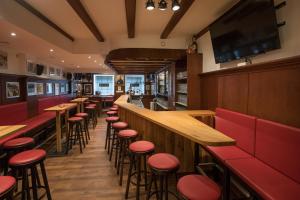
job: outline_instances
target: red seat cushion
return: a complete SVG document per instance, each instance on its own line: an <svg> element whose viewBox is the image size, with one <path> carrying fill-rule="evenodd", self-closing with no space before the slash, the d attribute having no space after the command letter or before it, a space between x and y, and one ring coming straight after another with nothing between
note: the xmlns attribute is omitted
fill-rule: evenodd
<svg viewBox="0 0 300 200"><path fill-rule="evenodd" d="M118 108L114 107L112 107L108 110L113 111L118 111Z"/></svg>
<svg viewBox="0 0 300 200"><path fill-rule="evenodd" d="M105 113L108 115L114 115L118 113L115 111L109 111Z"/></svg>
<svg viewBox="0 0 300 200"><path fill-rule="evenodd" d="M35 150L30 150L24 151L15 155L9 159L9 165L12 166L16 166L25 165L37 162L45 158L46 157L46 153L44 150L40 149L33 149Z"/></svg>
<svg viewBox="0 0 300 200"><path fill-rule="evenodd" d="M239 148L235 146L207 146L206 149L215 157L221 161L232 159L249 158L253 157L252 156L246 152Z"/></svg>
<svg viewBox="0 0 300 200"><path fill-rule="evenodd" d="M231 111L225 109L217 108L216 111L215 124L215 128L219 131L236 140L236 145L248 153L252 155L254 155L255 138L255 134L256 118L251 116Z"/></svg>
<svg viewBox="0 0 300 200"><path fill-rule="evenodd" d="M177 184L177 189L181 195L183 195L186 199L193 200L219 200L221 195L221 191L218 185L210 179L208 177L199 175L188 175L179 179L178 183Z"/></svg>
<svg viewBox="0 0 300 200"><path fill-rule="evenodd" d="M112 124L112 127L115 129L124 129L128 127L128 123L124 122L116 122Z"/></svg>
<svg viewBox="0 0 300 200"><path fill-rule="evenodd" d="M94 104L90 104L87 106L92 107L96 107L98 105Z"/></svg>
<svg viewBox="0 0 300 200"><path fill-rule="evenodd" d="M238 175L242 180L252 188L264 199L288 200L289 199L300 199L300 184L294 181L288 177L260 161L260 160L254 158L244 159L228 160L224 163L231 169L231 171Z"/></svg>
<svg viewBox="0 0 300 200"><path fill-rule="evenodd" d="M27 119L28 115L27 108L27 102L19 102L21 103L17 103L5 105L0 106L0 125L12 125L19 124L23 121Z"/></svg>
<svg viewBox="0 0 300 200"><path fill-rule="evenodd" d="M130 129L125 129L127 130L122 130L118 132L118 136L121 137L129 138L136 137L138 135L137 131Z"/></svg>
<svg viewBox="0 0 300 200"><path fill-rule="evenodd" d="M257 120L256 141L256 146L255 157L260 160L284 174L294 180L300 183L300 162L299 158L300 152L300 129L269 121L260 119Z"/></svg>
<svg viewBox="0 0 300 200"><path fill-rule="evenodd" d="M178 168L179 168L180 163L178 159L173 155L166 153L157 153L157 154L150 156L147 162L151 168L162 170L172 170Z"/></svg>
<svg viewBox="0 0 300 200"><path fill-rule="evenodd" d="M144 152L149 152L153 151L155 147L153 143L148 141L138 141L131 143L129 146L130 151L139 153L139 152L143 153Z"/></svg>
<svg viewBox="0 0 300 200"><path fill-rule="evenodd" d="M0 176L0 196L1 196L6 193L13 189L16 184L16 181L14 177L10 176Z"/></svg>
<svg viewBox="0 0 300 200"><path fill-rule="evenodd" d="M120 118L116 116L113 116L105 118L106 121L109 122L115 122L119 121Z"/></svg>
<svg viewBox="0 0 300 200"><path fill-rule="evenodd" d="M89 115L86 113L78 113L74 115L77 117L87 117Z"/></svg>
<svg viewBox="0 0 300 200"><path fill-rule="evenodd" d="M8 149L12 149L21 147L34 144L34 139L30 137L21 137L19 138L13 139L8 141L4 143L3 148Z"/></svg>
<svg viewBox="0 0 300 200"><path fill-rule="evenodd" d="M70 117L68 120L68 121L73 122L81 121L84 119L81 117Z"/></svg>

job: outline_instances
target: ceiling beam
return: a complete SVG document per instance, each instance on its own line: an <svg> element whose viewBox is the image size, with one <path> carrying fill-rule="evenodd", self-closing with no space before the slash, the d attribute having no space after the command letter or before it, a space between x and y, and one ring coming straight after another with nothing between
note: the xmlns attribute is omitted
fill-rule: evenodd
<svg viewBox="0 0 300 200"><path fill-rule="evenodd" d="M166 39L178 23L190 7L194 1L195 0L182 0L180 4L181 4L181 8L178 11L174 12L173 16L171 18L161 34L160 38L162 39Z"/></svg>
<svg viewBox="0 0 300 200"><path fill-rule="evenodd" d="M126 14L127 24L128 38L134 38L135 36L135 25L136 9L136 0L125 0L125 4Z"/></svg>
<svg viewBox="0 0 300 200"><path fill-rule="evenodd" d="M30 5L30 4L23 0L15 0L15 2L16 2L27 10L34 15L44 22L48 25L50 26L67 38L73 42L74 40L74 39L71 35L66 32L53 22L45 16L40 12Z"/></svg>
<svg viewBox="0 0 300 200"><path fill-rule="evenodd" d="M80 1L81 0L67 0L67 1L69 4L81 19L89 29L99 42L104 42L104 39L102 35L93 21L89 15Z"/></svg>

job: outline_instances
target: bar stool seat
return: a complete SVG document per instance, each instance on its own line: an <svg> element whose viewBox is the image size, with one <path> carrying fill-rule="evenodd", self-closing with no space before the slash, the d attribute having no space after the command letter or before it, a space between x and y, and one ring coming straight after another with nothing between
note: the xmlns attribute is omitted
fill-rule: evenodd
<svg viewBox="0 0 300 200"><path fill-rule="evenodd" d="M124 129L126 130L122 130L118 132L118 137L123 138L129 138L136 137L138 134L138 132L132 129Z"/></svg>
<svg viewBox="0 0 300 200"><path fill-rule="evenodd" d="M129 146L129 150L132 152L138 153L145 152L150 152L154 151L155 147L155 146L152 142L146 141L138 141L131 143Z"/></svg>
<svg viewBox="0 0 300 200"><path fill-rule="evenodd" d="M218 185L208 177L200 175L187 175L179 179L177 186L177 188L179 192L184 198L192 200L219 200L221 195L221 191Z"/></svg>
<svg viewBox="0 0 300 200"><path fill-rule="evenodd" d="M0 197L4 197L13 191L15 186L16 186L16 179L14 177L10 176L0 176Z"/></svg>
<svg viewBox="0 0 300 200"><path fill-rule="evenodd" d="M45 158L46 157L46 153L44 150L40 149L33 149L35 150L30 150L24 151L13 156L9 161L9 165L12 166L18 166L32 164L38 162L39 162Z"/></svg>
<svg viewBox="0 0 300 200"><path fill-rule="evenodd" d="M19 138L13 139L8 141L4 143L3 148L7 150L19 148L26 147L34 144L34 139L30 137L21 137Z"/></svg>
<svg viewBox="0 0 300 200"><path fill-rule="evenodd" d="M78 122L83 120L83 118L81 117L72 117L68 119L68 121L73 122Z"/></svg>
<svg viewBox="0 0 300 200"><path fill-rule="evenodd" d="M116 107L112 107L108 110L113 111L118 111L118 108Z"/></svg>
<svg viewBox="0 0 300 200"><path fill-rule="evenodd" d="M86 107L96 107L97 105L93 103L91 104L90 104Z"/></svg>
<svg viewBox="0 0 300 200"><path fill-rule="evenodd" d="M171 170L179 168L180 163L178 159L173 155L166 153L158 153L154 155L153 155L148 159L148 163L150 167L159 170Z"/></svg>
<svg viewBox="0 0 300 200"><path fill-rule="evenodd" d="M80 117L85 118L83 117L88 117L88 114L86 113L77 113L76 115L75 113L75 117Z"/></svg>
<svg viewBox="0 0 300 200"><path fill-rule="evenodd" d="M106 122L115 122L119 121L120 118L116 116L113 116L105 118Z"/></svg>
<svg viewBox="0 0 300 200"><path fill-rule="evenodd" d="M117 115L117 111L108 111L105 113L109 116Z"/></svg>
<svg viewBox="0 0 300 200"><path fill-rule="evenodd" d="M124 129L128 127L128 123L124 122L116 122L112 124L112 128L115 129L119 130Z"/></svg>

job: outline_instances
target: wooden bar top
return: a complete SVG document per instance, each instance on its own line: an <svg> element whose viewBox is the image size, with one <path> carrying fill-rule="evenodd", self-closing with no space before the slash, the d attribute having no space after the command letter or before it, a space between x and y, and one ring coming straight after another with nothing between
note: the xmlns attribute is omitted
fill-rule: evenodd
<svg viewBox="0 0 300 200"><path fill-rule="evenodd" d="M77 104L73 103L62 103L64 104L55 105L57 106L50 107L44 110L47 111L61 111L68 110L77 106Z"/></svg>
<svg viewBox="0 0 300 200"><path fill-rule="evenodd" d="M212 146L216 146L231 145L235 144L235 140L229 137L205 124L194 118L196 117L207 116L212 116L215 114L213 111L205 110L198 110L176 111L154 111L147 109L138 107L133 104L127 102L129 97L128 95L121 95L114 103L121 107L142 117L152 122L184 137L192 141L200 144L205 146L209 145Z"/></svg>
<svg viewBox="0 0 300 200"><path fill-rule="evenodd" d="M25 127L27 125L8 125L6 126L0 126L0 139L14 133L19 130Z"/></svg>
<svg viewBox="0 0 300 200"><path fill-rule="evenodd" d="M81 103L89 99L87 98L77 98L70 101L76 103Z"/></svg>

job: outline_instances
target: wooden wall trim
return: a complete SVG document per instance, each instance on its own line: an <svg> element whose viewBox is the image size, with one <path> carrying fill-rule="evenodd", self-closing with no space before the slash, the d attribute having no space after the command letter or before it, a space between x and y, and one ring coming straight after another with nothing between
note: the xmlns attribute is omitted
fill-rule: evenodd
<svg viewBox="0 0 300 200"><path fill-rule="evenodd" d="M280 69L287 67L287 68L294 67L300 67L300 56L296 56L292 57L286 58L281 59L253 64L241 67L235 67L224 69L219 70L215 71L207 72L199 74L200 78L201 77L216 75L222 75L235 73L246 72L251 72L258 71L269 70L277 68L282 68Z"/></svg>

